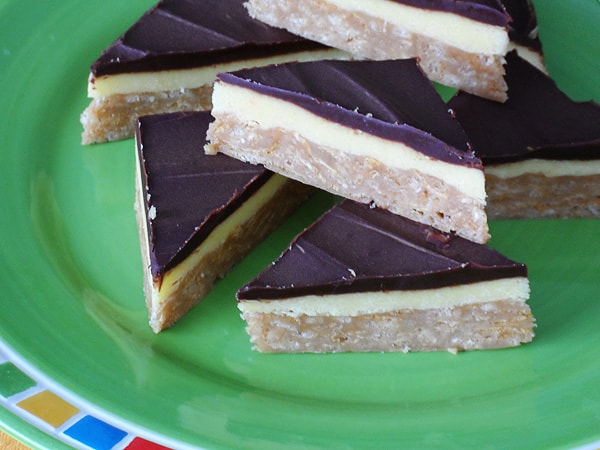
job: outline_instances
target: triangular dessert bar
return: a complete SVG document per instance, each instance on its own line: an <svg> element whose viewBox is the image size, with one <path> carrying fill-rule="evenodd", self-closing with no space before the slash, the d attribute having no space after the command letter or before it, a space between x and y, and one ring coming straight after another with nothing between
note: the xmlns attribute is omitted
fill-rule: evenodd
<svg viewBox="0 0 600 450"><path fill-rule="evenodd" d="M491 218L600 217L600 104L592 101L578 102L568 97L547 74L512 52L507 55L507 81L509 88L509 99L502 105L460 91L447 103L467 133L476 153L483 161L486 173L487 211Z"/></svg>
<svg viewBox="0 0 600 450"><path fill-rule="evenodd" d="M387 61L319 61L276 65L220 74L214 88L212 113L216 120L209 126L207 153L221 152L247 162L263 164L271 170L338 195L364 203L372 203L412 219L481 243L489 239L485 202L484 172L481 162L470 150L466 135L414 59Z"/></svg>
<svg viewBox="0 0 600 450"><path fill-rule="evenodd" d="M314 189L275 174L261 167L244 163L224 155L206 156L201 150L207 127L212 118L208 112L181 112L140 117L138 121L137 140L136 207L144 271L145 293L151 327L156 333L171 326L209 293L217 279L223 276L267 235L278 226Z"/></svg>
<svg viewBox="0 0 600 450"><path fill-rule="evenodd" d="M491 248L449 235L377 208L346 200L334 207L297 237L282 255L254 279L237 292L238 305L255 349L264 352L283 352L452 351L513 347L533 339L534 318L526 301L530 296L526 265L508 259Z"/></svg>
<svg viewBox="0 0 600 450"><path fill-rule="evenodd" d="M82 142L88 144L134 136L137 116L185 110L208 110L211 106L212 85L218 72L288 61L346 57L345 53L299 37L280 29L276 29L249 17L243 5L243 0L162 0L144 14L110 46L102 54L91 66L88 85L88 95L93 100L80 117L84 128Z"/></svg>
<svg viewBox="0 0 600 450"><path fill-rule="evenodd" d="M506 99L506 85L503 79L503 67L504 57L509 48L508 26L511 18L498 0L438 0L434 1L412 0L310 0L299 2L292 0L248 0L247 6L251 16L273 26L281 27L299 35L348 52L358 59L385 60L418 57L426 74L434 81L501 102Z"/></svg>

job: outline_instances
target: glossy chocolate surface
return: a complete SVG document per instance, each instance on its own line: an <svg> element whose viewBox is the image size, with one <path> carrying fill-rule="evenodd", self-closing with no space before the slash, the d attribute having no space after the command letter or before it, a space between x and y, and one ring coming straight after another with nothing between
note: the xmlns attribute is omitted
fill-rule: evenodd
<svg viewBox="0 0 600 450"><path fill-rule="evenodd" d="M498 0L391 0L399 3L425 9L441 11L453 13L467 17L474 20L493 25L502 26L506 26L510 18Z"/></svg>
<svg viewBox="0 0 600 450"><path fill-rule="evenodd" d="M535 8L531 0L503 0L504 6L511 17L511 21L508 26L509 37L511 41L529 48L535 52L542 53L542 46L538 34L538 30L537 17L535 12Z"/></svg>
<svg viewBox="0 0 600 450"><path fill-rule="evenodd" d="M461 238L443 233L386 211L348 200L344 200L327 212L317 221L297 237L286 251L270 266L249 283L238 291L238 299L250 300L286 298L307 295L327 295L358 292L397 290L415 290L430 289L512 277L527 277L527 269L525 265L510 260L488 246L480 245Z"/></svg>
<svg viewBox="0 0 600 450"><path fill-rule="evenodd" d="M586 102L575 102L559 89L551 78L521 58L514 52L510 52L507 56L506 78L508 86L508 100L503 104L486 100L463 92L456 94L448 103L466 132L478 156L487 164L516 161L533 158L575 160L600 159L600 104L592 101Z"/></svg>
<svg viewBox="0 0 600 450"><path fill-rule="evenodd" d="M209 112L182 112L141 117L138 121L136 141L142 172L142 183L146 193L145 205L148 222L152 275L157 279L191 253L223 219L236 209L271 177L272 173L262 167L244 163L221 154L209 156L203 152L207 128L212 118Z"/></svg>
<svg viewBox="0 0 600 450"><path fill-rule="evenodd" d="M450 163L480 168L482 162L472 154L464 131L448 111L447 106L422 71L414 59L390 61L318 61L295 63L241 70L233 73L219 74L219 79L224 82L251 89L259 93L284 100L303 108L325 119L387 139L404 143L429 156Z"/></svg>
<svg viewBox="0 0 600 450"><path fill-rule="evenodd" d="M326 48L321 45L301 38L281 29L274 28L253 19L248 14L243 4L244 0L163 0L148 11L131 27L110 46L91 67L92 74L97 77L108 74L190 68L253 58L259 58L305 50Z"/></svg>

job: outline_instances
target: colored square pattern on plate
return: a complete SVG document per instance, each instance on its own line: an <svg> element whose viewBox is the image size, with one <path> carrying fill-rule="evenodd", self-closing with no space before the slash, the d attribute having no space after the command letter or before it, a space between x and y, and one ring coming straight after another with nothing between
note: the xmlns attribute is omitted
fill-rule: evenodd
<svg viewBox="0 0 600 450"><path fill-rule="evenodd" d="M8 356L9 352L3 352L0 344L0 404L52 436L70 446L78 448L91 448L97 450L164 450L169 448L137 435L119 424L111 423L98 417L86 409L85 405L77 405L72 401L65 399L32 372L23 369Z"/></svg>

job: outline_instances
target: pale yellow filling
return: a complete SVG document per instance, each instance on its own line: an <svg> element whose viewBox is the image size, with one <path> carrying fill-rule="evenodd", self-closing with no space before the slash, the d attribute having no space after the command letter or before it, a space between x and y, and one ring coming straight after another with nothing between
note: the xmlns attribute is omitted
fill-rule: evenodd
<svg viewBox="0 0 600 450"><path fill-rule="evenodd" d="M483 170L447 163L429 157L402 143L389 140L327 120L307 110L288 102L266 95L262 95L252 90L220 81L215 84L213 95L213 115L218 118L222 113L236 116L241 122L256 123L267 128L282 128L291 132L300 134L310 141L327 147L367 158L375 159L390 167L417 171L443 180L468 196L484 202L486 197Z"/></svg>
<svg viewBox="0 0 600 450"><path fill-rule="evenodd" d="M418 309L449 308L455 306L484 303L510 299L526 301L529 297L530 290L528 278L517 277L435 289L400 291L386 291L353 293L322 296L313 295L273 300L239 300L238 307L243 313L271 313L292 316L308 315L313 316L356 316L366 314L383 313L409 309Z"/></svg>
<svg viewBox="0 0 600 450"><path fill-rule="evenodd" d="M126 73L107 75L95 78L90 74L88 85L88 97L97 98L117 94L130 94L148 92L167 91L181 89L192 89L213 83L218 73L235 71L244 68L294 61L307 61L319 59L349 59L349 55L342 51L334 49L323 49L325 50L299 52L252 60L243 60L197 68L148 72Z"/></svg>
<svg viewBox="0 0 600 450"><path fill-rule="evenodd" d="M534 159L504 164L493 164L485 166L485 172L490 175L505 179L519 176L531 173L542 174L548 177L571 176L583 176L600 175L600 160L585 161L571 160L565 161Z"/></svg>
<svg viewBox="0 0 600 450"><path fill-rule="evenodd" d="M544 59L542 54L532 49L515 43L511 41L509 44L509 51L516 50L520 57L524 59L534 66L539 70L545 73L548 73L545 64Z"/></svg>
<svg viewBox="0 0 600 450"><path fill-rule="evenodd" d="M507 30L503 27L490 25L448 12L427 10L405 5L387 0L327 0L332 4L344 10L356 11L374 17L379 17L392 24L411 33L420 34L445 43L470 53L479 53L495 55L504 55L508 47L508 37Z"/></svg>
<svg viewBox="0 0 600 450"><path fill-rule="evenodd" d="M234 229L247 221L281 189L287 181L285 177L275 174L235 211L214 229L201 244L187 257L180 263L165 273L162 280L162 284L152 282L152 300L154 307L161 303L173 293L181 279L208 254L217 250L225 241ZM147 195L141 185L141 179L138 174L139 191L140 195ZM147 221L142 220L142 232L147 236ZM150 261L145 262L149 267ZM146 254L150 255L149 249ZM144 201L139 202L143 205Z"/></svg>

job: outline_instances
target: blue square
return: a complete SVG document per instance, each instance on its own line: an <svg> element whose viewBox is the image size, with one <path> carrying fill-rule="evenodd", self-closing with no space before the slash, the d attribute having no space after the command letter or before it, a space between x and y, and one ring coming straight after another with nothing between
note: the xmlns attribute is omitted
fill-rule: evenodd
<svg viewBox="0 0 600 450"><path fill-rule="evenodd" d="M63 432L64 434L88 446L98 450L110 450L126 436L126 432L115 427L94 417L87 415Z"/></svg>

